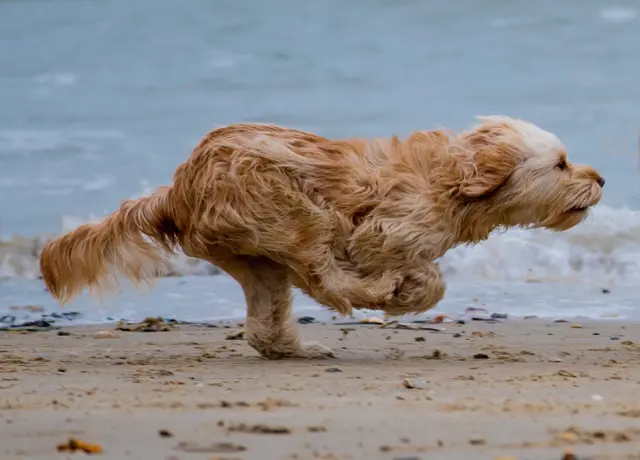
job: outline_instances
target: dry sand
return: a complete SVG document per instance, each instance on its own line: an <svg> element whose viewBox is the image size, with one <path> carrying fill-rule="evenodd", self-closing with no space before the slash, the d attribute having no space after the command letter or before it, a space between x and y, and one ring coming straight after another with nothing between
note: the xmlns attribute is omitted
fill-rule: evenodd
<svg viewBox="0 0 640 460"><path fill-rule="evenodd" d="M581 459L640 459L640 325L615 321L587 322L576 325L531 319L489 323L447 324L445 332L383 329L373 325L302 325L303 336L333 347L339 358L325 361L269 361L262 359L242 340L227 340L227 335L241 329L181 325L168 332L134 332L96 333L102 330L113 331L114 326L65 328L71 335L58 335L58 331L32 332L0 332L0 459L48 459L85 457L84 453L57 453L56 446L72 437L102 446L104 452L96 457L115 460L308 459L561 459L568 448ZM405 388L405 378L419 388Z"/></svg>

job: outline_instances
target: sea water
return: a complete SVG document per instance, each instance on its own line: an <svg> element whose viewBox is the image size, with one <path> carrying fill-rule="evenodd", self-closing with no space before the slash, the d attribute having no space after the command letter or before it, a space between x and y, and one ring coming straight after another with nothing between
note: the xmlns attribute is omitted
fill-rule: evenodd
<svg viewBox="0 0 640 460"><path fill-rule="evenodd" d="M0 316L18 305L37 304L52 312L59 309L38 278L38 254L45 239L114 211L123 199L148 194L157 186L170 183L173 172L205 133L217 126L240 121L279 123L332 137L405 135L413 130L446 127L461 129L475 122L475 115L502 114L528 119L557 134L566 143L571 161L594 165L607 180L603 200L584 223L568 232L509 230L479 245L452 249L441 261L450 288L436 311L457 312L472 304L485 303L489 309L518 314L640 317L640 183L638 159L640 120L640 7L634 1L542 0L537 2L377 0L299 2L293 0L245 2L195 0L181 3L162 0L80 2L75 0L0 0ZM162 279L151 292L137 293L130 288L97 304L85 295L67 308L83 311L85 321L160 315L196 320L243 315L243 293L234 282L205 263L178 254L171 259L172 272L184 276ZM297 312L318 309L314 302L296 293Z"/></svg>

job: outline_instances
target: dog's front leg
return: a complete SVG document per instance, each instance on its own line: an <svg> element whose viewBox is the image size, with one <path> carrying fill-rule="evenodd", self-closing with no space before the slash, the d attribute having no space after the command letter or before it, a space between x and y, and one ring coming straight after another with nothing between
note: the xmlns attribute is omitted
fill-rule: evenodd
<svg viewBox="0 0 640 460"><path fill-rule="evenodd" d="M433 262L424 262L419 265L411 265L401 269L405 275L401 284L400 283L394 296L390 301L385 303L381 308L390 316L397 316L405 314L412 314L424 312L434 307L443 297L446 289L446 285L438 264Z"/></svg>

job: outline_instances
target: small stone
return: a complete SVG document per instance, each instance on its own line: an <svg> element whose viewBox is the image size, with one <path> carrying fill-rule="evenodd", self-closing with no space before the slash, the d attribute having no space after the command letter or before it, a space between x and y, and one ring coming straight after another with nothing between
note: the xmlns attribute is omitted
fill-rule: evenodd
<svg viewBox="0 0 640 460"><path fill-rule="evenodd" d="M593 394L595 395L592 395L591 399L594 401L603 401L603 397L597 394Z"/></svg>
<svg viewBox="0 0 640 460"><path fill-rule="evenodd" d="M452 337L457 338L462 337L462 334L460 333L456 333L452 335L454 336Z"/></svg>
<svg viewBox="0 0 640 460"><path fill-rule="evenodd" d="M557 372L557 375L570 378L576 378L577 376L577 375L569 371L562 369Z"/></svg>
<svg viewBox="0 0 640 460"><path fill-rule="evenodd" d="M57 334L59 336L69 336L71 335L70 332L64 331L58 331Z"/></svg>
<svg viewBox="0 0 640 460"><path fill-rule="evenodd" d="M562 362L562 359L558 357L552 357L548 359L548 362L553 362L558 363Z"/></svg>
<svg viewBox="0 0 640 460"><path fill-rule="evenodd" d="M487 354L483 353L476 353L478 354L474 354L473 357L475 359L489 359L489 356Z"/></svg>
<svg viewBox="0 0 640 460"><path fill-rule="evenodd" d="M309 316L303 316L298 319L298 323L301 324L309 324L317 322L315 321L317 320L313 317Z"/></svg>
<svg viewBox="0 0 640 460"><path fill-rule="evenodd" d="M492 319L506 319L508 318L508 314L506 313L492 313L491 316Z"/></svg>
<svg viewBox="0 0 640 460"><path fill-rule="evenodd" d="M597 332L595 332L591 335L598 336L601 334Z"/></svg>
<svg viewBox="0 0 640 460"><path fill-rule="evenodd" d="M173 435L170 431L165 429L161 429L158 433L160 437L165 438L173 437Z"/></svg>
<svg viewBox="0 0 640 460"><path fill-rule="evenodd" d="M115 332L111 331L104 330L100 331L99 331L94 334L94 338L98 339L102 339L117 338L118 336Z"/></svg>
<svg viewBox="0 0 640 460"><path fill-rule="evenodd" d="M469 439L469 443L472 445L482 445L486 444L486 439L482 437L475 435L477 436L473 436Z"/></svg>
<svg viewBox="0 0 640 460"><path fill-rule="evenodd" d="M419 336L420 337L416 337L413 339L417 342L425 342L426 340L426 338L425 337Z"/></svg>
<svg viewBox="0 0 640 460"><path fill-rule="evenodd" d="M561 460L578 460L578 458L576 455L569 451L565 451L563 455Z"/></svg>
<svg viewBox="0 0 640 460"><path fill-rule="evenodd" d="M362 318L360 321L360 323L367 324L379 324L381 325L385 323L383 319L381 318L375 317L371 317L369 318Z"/></svg>
<svg viewBox="0 0 640 460"><path fill-rule="evenodd" d="M582 325L575 323L573 325L572 323L570 327L574 329L582 329L583 327Z"/></svg>
<svg viewBox="0 0 640 460"><path fill-rule="evenodd" d="M411 389L426 389L427 387L427 382L423 380L416 379L410 378L406 378L403 380L403 384L406 388Z"/></svg>
<svg viewBox="0 0 640 460"><path fill-rule="evenodd" d="M335 367L332 367L330 368L325 369L325 372L334 373L344 372L339 368Z"/></svg>
<svg viewBox="0 0 640 460"><path fill-rule="evenodd" d="M614 340L615 341L620 340L620 337L616 336L612 336L611 335L610 340Z"/></svg>
<svg viewBox="0 0 640 460"><path fill-rule="evenodd" d="M224 338L227 340L242 340L244 337L244 330L240 330L240 331L233 332L229 334Z"/></svg>
<svg viewBox="0 0 640 460"><path fill-rule="evenodd" d="M610 289L604 288L600 291L604 294L609 294L611 292Z"/></svg>

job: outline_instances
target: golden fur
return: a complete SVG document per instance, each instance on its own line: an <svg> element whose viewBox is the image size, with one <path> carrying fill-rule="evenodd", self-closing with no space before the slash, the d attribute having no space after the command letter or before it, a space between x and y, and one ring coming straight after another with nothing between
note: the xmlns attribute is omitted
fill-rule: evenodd
<svg viewBox="0 0 640 460"><path fill-rule="evenodd" d="M574 227L586 217L587 209L601 199L603 180L593 168L568 164L564 147L554 135L522 120L498 116L480 118L480 125L459 133L440 131L415 132L406 138L331 140L308 132L271 125L237 124L213 130L196 147L188 160L176 169L172 186L162 187L149 197L124 201L119 209L101 222L86 224L47 244L41 255L41 271L50 293L64 303L87 287L96 292L111 288L121 274L137 283L151 280L164 263L167 254L180 247L187 255L214 263L238 281L244 290L247 306L246 334L249 344L266 357L328 357L333 352L320 344L301 342L291 318L292 286L296 286L323 305L346 316L359 307L382 310L390 315L423 312L433 307L444 296L445 284L436 261L452 246L481 242L496 228L537 226L560 231Z"/></svg>

